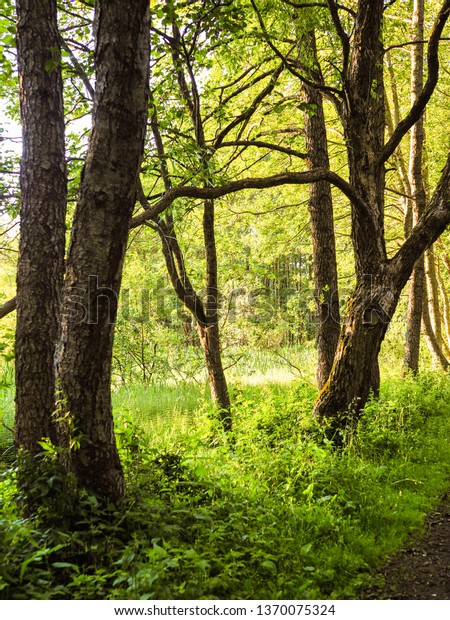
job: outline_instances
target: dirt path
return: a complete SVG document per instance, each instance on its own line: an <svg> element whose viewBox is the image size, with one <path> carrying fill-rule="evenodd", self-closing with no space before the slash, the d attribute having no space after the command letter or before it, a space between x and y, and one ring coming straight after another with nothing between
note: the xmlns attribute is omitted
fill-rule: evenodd
<svg viewBox="0 0 450 620"><path fill-rule="evenodd" d="M373 584L363 591L361 598L366 599L421 600L450 600L450 492L444 497L440 506L427 517L425 536L394 556L380 572L374 575Z"/></svg>

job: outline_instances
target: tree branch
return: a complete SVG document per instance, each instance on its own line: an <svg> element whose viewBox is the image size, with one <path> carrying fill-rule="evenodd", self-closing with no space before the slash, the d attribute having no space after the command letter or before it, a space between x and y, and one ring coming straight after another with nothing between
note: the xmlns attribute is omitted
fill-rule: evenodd
<svg viewBox="0 0 450 620"><path fill-rule="evenodd" d="M208 187L179 186L169 190L152 206L130 220L130 228L132 229L156 217L171 205L177 198L188 198L204 200L220 198L229 194L247 189L265 189L289 184L298 185L313 183L323 180L327 181L342 191L357 209L364 213L368 212L367 207L349 183L337 174L327 169L316 169L302 172L287 172L264 178L248 178L230 182L221 186Z"/></svg>
<svg viewBox="0 0 450 620"><path fill-rule="evenodd" d="M439 70L439 63L438 50L442 32L450 14L450 0L445 0L431 31L428 46L428 56L427 60L428 70L428 75L427 80L421 93L416 100L407 116L398 124L391 137L382 150L379 161L380 164L384 163L392 154L408 130L418 121L422 114L435 89L438 80Z"/></svg>
<svg viewBox="0 0 450 620"><path fill-rule="evenodd" d="M16 297L14 297L6 302L1 306L0 307L0 319L3 318L12 312L16 309Z"/></svg>
<svg viewBox="0 0 450 620"><path fill-rule="evenodd" d="M304 75L300 73L293 67L292 62L289 62L285 55L274 45L266 28L261 13L253 0L250 1L256 14L264 37L268 45L289 71L293 75L306 84L327 94L336 106L339 107L339 103L343 96L343 92L340 90L333 87L327 86L325 84L313 82Z"/></svg>
<svg viewBox="0 0 450 620"><path fill-rule="evenodd" d="M342 45L343 54L342 69L342 74L343 79L347 74L348 64L350 52L350 42L348 34L345 31L342 25L339 15L338 10L338 6L334 0L327 0L327 4L331 15L332 20Z"/></svg>
<svg viewBox="0 0 450 620"><path fill-rule="evenodd" d="M268 85L257 95L251 104L243 113L239 115L222 130L215 139L213 145L214 149L220 148L220 146L224 139L235 127L244 122L249 120L256 110L261 102L273 91L277 80L282 71L282 66L273 71Z"/></svg>
<svg viewBox="0 0 450 620"><path fill-rule="evenodd" d="M405 285L415 263L420 257L444 231L447 226L450 222L450 155L449 153L446 164L438 184L430 202L428 211L421 217L409 236L403 244L395 256L391 259L390 264L393 274Z"/></svg>
<svg viewBox="0 0 450 620"><path fill-rule="evenodd" d="M302 159L307 159L307 154L298 151L284 146L271 143L263 141L255 140L237 140L235 141L222 142L219 147L220 148L241 146L248 147L266 148L267 149L280 152L288 155Z"/></svg>

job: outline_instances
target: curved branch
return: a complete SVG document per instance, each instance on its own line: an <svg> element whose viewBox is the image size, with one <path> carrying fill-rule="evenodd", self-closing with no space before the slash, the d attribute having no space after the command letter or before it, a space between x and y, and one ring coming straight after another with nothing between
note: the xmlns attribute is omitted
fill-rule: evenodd
<svg viewBox="0 0 450 620"><path fill-rule="evenodd" d="M164 211L177 199L182 197L203 200L220 198L229 194L247 189L265 189L289 184L300 185L314 183L323 180L327 181L339 189L351 202L355 208L369 215L367 207L349 183L337 174L327 169L316 169L302 172L287 172L263 178L248 178L230 182L221 186L209 187L180 186L170 189L152 206L130 220L130 229L135 228L156 217Z"/></svg>
<svg viewBox="0 0 450 620"><path fill-rule="evenodd" d="M308 154L299 152L299 151L268 142L256 140L235 140L237 141L222 142L219 148L232 147L242 146L247 148L248 147L266 148L267 149L280 152L288 155L302 159L306 159Z"/></svg>
<svg viewBox="0 0 450 620"><path fill-rule="evenodd" d="M438 51L442 32L450 14L450 0L445 0L436 19L431 32L428 45L428 56L427 60L428 70L428 75L427 80L422 91L411 108L407 116L398 124L391 137L384 147L380 156L379 163L382 164L390 157L406 133L420 118L433 93L437 83L439 74L439 60Z"/></svg>
<svg viewBox="0 0 450 620"><path fill-rule="evenodd" d="M6 302L1 306L0 307L0 319L3 318L12 312L16 309L16 297L14 297Z"/></svg>
<svg viewBox="0 0 450 620"><path fill-rule="evenodd" d="M350 52L350 40L348 35L345 31L342 25L339 15L338 10L338 6L334 0L327 0L327 4L331 15L332 20L342 45L343 54L342 69L342 75L344 79L347 73Z"/></svg>
<svg viewBox="0 0 450 620"><path fill-rule="evenodd" d="M326 85L322 83L317 83L310 80L299 72L293 67L292 62L289 62L285 55L274 45L266 28L261 13L253 0L250 1L257 16L264 38L269 46L290 73L299 79L304 83L321 91L327 94L336 106L339 107L339 103L343 96L343 92L340 90Z"/></svg>

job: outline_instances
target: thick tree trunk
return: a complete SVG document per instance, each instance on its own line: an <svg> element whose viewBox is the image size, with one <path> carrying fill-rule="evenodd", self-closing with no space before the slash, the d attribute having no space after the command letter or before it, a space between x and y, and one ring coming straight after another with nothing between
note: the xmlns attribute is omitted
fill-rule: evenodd
<svg viewBox="0 0 450 620"><path fill-rule="evenodd" d="M413 272L410 284L404 356L404 368L417 374L419 367L421 323L425 281L424 262L422 258L416 265ZM410 138L409 184L412 198L412 226L416 225L426 208L426 194L423 177L424 120L423 115L411 129ZM424 17L424 0L414 0L412 23L415 45L412 46L411 87L411 103L414 104L423 89Z"/></svg>
<svg viewBox="0 0 450 620"><path fill-rule="evenodd" d="M349 169L349 182L356 196L352 198L352 238L355 255L357 286L349 305L331 373L315 404L314 413L319 420L328 423L329 433L341 440L349 423L352 427L360 414L368 397L373 367L388 325L396 308L399 296L412 272L414 265L424 252L441 234L450 220L449 198L450 180L450 155L427 210L395 256L388 260L385 245L383 214L384 216L385 163L405 134L420 117L437 82L439 64L437 55L439 38L449 16L450 0L445 0L433 27L428 48L428 78L423 90L407 116L397 125L388 141L384 144L385 121L383 72L382 21L385 4L383 0L358 0L353 27L350 35L343 29L336 3L328 3L332 19L343 48L342 71L343 97L339 107L346 139Z"/></svg>
<svg viewBox="0 0 450 620"><path fill-rule="evenodd" d="M332 367L340 332L340 315L334 225L332 196L330 184L326 181L321 181L311 185L308 205L313 249L315 301L317 317L317 344L318 356L317 379L319 390L324 386ZM329 169L326 127L321 94L315 87L302 83L302 95L304 102L314 107L304 112L305 136L308 156L307 163L311 169L320 168ZM309 33L303 42L307 44L313 55L313 61L316 62L316 50L314 33Z"/></svg>
<svg viewBox="0 0 450 620"><path fill-rule="evenodd" d="M332 370L329 379L319 395L314 408L315 415L326 425L329 434L338 444L342 442L347 430L353 428L361 414L370 392L374 367L386 330L396 306L401 290L386 274L375 283L373 279L360 282L349 302ZM385 282L391 282L388 287Z"/></svg>
<svg viewBox="0 0 450 620"><path fill-rule="evenodd" d="M19 258L17 276L16 388L15 444L34 455L41 450L37 442L45 436L55 440L54 405L55 383L53 362L58 329L60 293L63 281L65 234L66 188L63 103L56 1L17 0L17 40L20 87L20 105L23 133L23 150L20 176L21 194Z"/></svg>
<svg viewBox="0 0 450 620"><path fill-rule="evenodd" d="M67 265L61 337L57 353L57 364L60 399L59 407L62 420L62 441L67 448L71 448L67 465L81 485L114 500L122 496L124 480L114 439L110 389L112 351L117 304L130 219L135 201L137 183L146 127L149 51L148 1L99 0L96 5L98 20L96 55L96 101L93 124L74 221Z"/></svg>

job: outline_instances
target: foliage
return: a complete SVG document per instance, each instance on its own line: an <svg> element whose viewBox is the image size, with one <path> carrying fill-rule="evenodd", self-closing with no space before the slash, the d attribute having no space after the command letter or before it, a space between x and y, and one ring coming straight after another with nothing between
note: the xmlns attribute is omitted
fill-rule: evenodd
<svg viewBox="0 0 450 620"><path fill-rule="evenodd" d="M136 424L134 413L117 413L117 436L128 482L127 495L119 506L108 505L86 491L77 491L61 473L51 453L42 461L35 491L48 498L35 518L23 519L17 510L14 467L4 471L1 481L0 584L3 598L142 599L326 599L356 597L357 588L368 580L370 570L422 525L424 513L432 507L448 484L450 455L449 432L450 387L447 376L429 373L418 379L392 380L386 383L379 401L368 404L362 423L344 451L336 452L308 417L315 390L306 383L234 387L236 414L233 440L226 440L213 425L207 405L187 413L166 414L157 427L146 424L146 430ZM148 399L156 398L150 390Z"/></svg>

